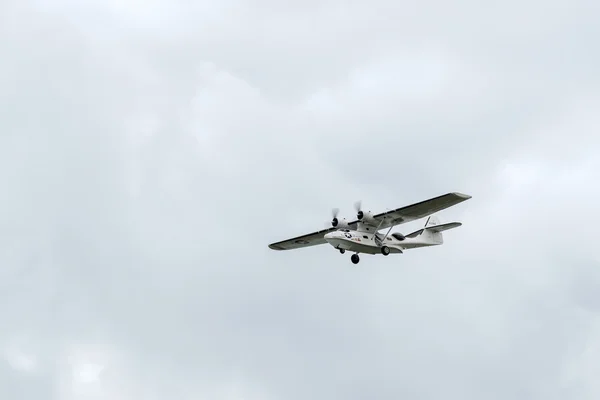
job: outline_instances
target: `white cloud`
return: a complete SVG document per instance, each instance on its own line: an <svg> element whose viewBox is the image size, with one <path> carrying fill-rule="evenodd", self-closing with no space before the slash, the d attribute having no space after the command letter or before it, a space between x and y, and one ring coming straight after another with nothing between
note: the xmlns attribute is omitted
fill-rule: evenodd
<svg viewBox="0 0 600 400"><path fill-rule="evenodd" d="M399 398L596 398L593 360L598 309L595 238L598 168L594 150L597 146L597 59L591 50L597 25L583 2L546 4L540 14L539 4L510 2L488 8L469 1L456 4L302 2L293 4L267 2L173 3L154 1L139 11L136 3L66 2L4 3L0 31L0 107L4 112L0 128L0 224L3 303L0 309L4 355L12 367L0 370L0 398L57 396L62 399L109 398ZM473 200L439 215L465 224L446 235L446 245L391 258L365 257L358 268L326 246L289 253L268 250L268 242L322 227L334 206L351 218L355 199L374 210L395 207L454 189L474 195ZM24 331L36 346L6 340ZM424 221L397 229L406 233Z"/></svg>
<svg viewBox="0 0 600 400"><path fill-rule="evenodd" d="M20 372L34 372L37 366L37 361L35 356L24 351L17 346L13 345L7 345L4 351L4 357L11 367L16 370Z"/></svg>

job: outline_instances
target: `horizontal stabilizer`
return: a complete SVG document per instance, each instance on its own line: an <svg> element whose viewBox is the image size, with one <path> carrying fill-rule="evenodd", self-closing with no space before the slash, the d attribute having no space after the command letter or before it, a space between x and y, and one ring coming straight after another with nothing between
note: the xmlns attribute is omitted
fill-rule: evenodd
<svg viewBox="0 0 600 400"><path fill-rule="evenodd" d="M462 223L456 222L451 222L453 223L449 223L431 226L426 227L425 230L431 231L434 232L440 232L451 229L459 227L463 224Z"/></svg>
<svg viewBox="0 0 600 400"><path fill-rule="evenodd" d="M420 235L427 231L434 233L437 232L442 232L451 229L459 227L463 224L462 223L456 222L449 223L436 225L430 225L428 220L427 226L405 236L408 238L415 238Z"/></svg>

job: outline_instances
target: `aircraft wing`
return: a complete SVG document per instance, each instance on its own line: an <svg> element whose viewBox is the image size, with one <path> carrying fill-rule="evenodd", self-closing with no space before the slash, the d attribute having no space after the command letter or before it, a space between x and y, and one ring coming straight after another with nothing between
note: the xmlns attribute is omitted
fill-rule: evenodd
<svg viewBox="0 0 600 400"><path fill-rule="evenodd" d="M422 218L444 209L458 204L471 198L471 196L459 193L450 193L390 211L372 216L378 223L383 221L378 229L383 229ZM313 246L327 243L324 238L324 234L338 230L333 227L293 238L270 244L268 247L274 250L289 250ZM350 226L357 224L361 221L356 220L349 223Z"/></svg>
<svg viewBox="0 0 600 400"><path fill-rule="evenodd" d="M471 196L455 192L453 192L433 198L397 209L373 215L373 218L378 222L383 221L379 229L383 229L404 223L423 218L437 212L458 204L471 198ZM358 223L360 221L354 221L350 224Z"/></svg>
<svg viewBox="0 0 600 400"><path fill-rule="evenodd" d="M289 250L301 248L323 244L327 243L324 238L324 235L330 232L336 231L337 229L332 227L330 228L304 235L293 238L270 244L268 247L274 250Z"/></svg>

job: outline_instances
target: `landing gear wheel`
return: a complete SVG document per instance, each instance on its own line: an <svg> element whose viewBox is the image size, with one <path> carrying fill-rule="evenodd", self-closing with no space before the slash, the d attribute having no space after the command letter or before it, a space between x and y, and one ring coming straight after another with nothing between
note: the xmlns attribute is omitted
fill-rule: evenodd
<svg viewBox="0 0 600 400"><path fill-rule="evenodd" d="M384 245L381 249L381 253L385 256L389 255L390 254L390 250L389 247L385 246Z"/></svg>
<svg viewBox="0 0 600 400"><path fill-rule="evenodd" d="M343 254L345 253L345 249L339 249L340 253Z"/></svg>
<svg viewBox="0 0 600 400"><path fill-rule="evenodd" d="M358 263L360 260L358 254L354 254L351 256L351 260L353 264L358 264Z"/></svg>

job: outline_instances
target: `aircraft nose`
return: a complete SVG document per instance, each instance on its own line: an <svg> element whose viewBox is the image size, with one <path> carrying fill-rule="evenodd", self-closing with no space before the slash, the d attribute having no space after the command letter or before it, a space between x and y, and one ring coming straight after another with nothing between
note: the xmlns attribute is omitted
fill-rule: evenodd
<svg viewBox="0 0 600 400"><path fill-rule="evenodd" d="M331 233L328 233L324 235L324 239L327 239L325 240L333 238L334 234L334 232L329 232Z"/></svg>

